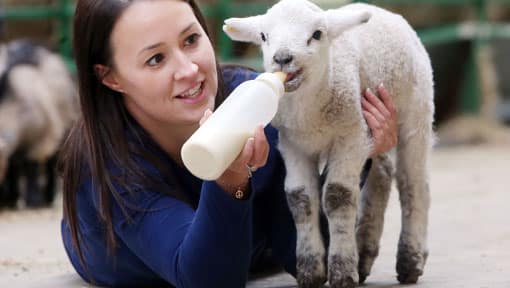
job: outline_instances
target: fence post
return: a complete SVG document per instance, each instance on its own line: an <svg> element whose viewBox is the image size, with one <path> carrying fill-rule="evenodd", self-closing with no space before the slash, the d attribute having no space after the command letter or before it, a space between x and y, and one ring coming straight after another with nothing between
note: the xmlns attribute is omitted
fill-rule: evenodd
<svg viewBox="0 0 510 288"><path fill-rule="evenodd" d="M476 29L474 37L471 41L470 53L466 67L467 68L464 74L464 82L460 102L460 106L461 112L469 114L476 114L480 112L481 100L481 77L479 68L480 54L487 44L488 40L482 28L487 22L487 9L485 0L477 0L473 2L476 15L475 25Z"/></svg>
<svg viewBox="0 0 510 288"><path fill-rule="evenodd" d="M73 6L70 2L70 0L58 0L57 13L57 17L58 23L57 28L57 32L59 51L66 59L72 59L71 38L71 33L70 28Z"/></svg>

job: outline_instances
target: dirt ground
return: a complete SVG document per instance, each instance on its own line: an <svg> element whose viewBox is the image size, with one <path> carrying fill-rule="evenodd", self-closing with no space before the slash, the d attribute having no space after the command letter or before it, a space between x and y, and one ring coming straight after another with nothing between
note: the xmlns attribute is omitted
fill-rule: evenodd
<svg viewBox="0 0 510 288"><path fill-rule="evenodd" d="M432 172L431 178L432 204L430 213L429 240L430 253L425 273L418 284L410 287L488 287L510 287L510 219L509 215L510 191L510 146L486 146L439 148L434 151L431 164ZM74 274L65 254L60 240L59 225L62 212L59 200L53 208L38 210L0 211L0 287L89 287ZM400 225L400 214L397 192L393 191L386 217L385 226L380 255L364 287L398 287L394 268L396 250ZM295 287L295 281L286 274L279 274L250 281L247 287Z"/></svg>

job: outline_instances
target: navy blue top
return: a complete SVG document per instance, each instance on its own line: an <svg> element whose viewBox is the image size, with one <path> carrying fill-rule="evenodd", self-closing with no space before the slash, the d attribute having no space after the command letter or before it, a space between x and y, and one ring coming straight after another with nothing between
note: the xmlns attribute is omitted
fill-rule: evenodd
<svg viewBox="0 0 510 288"><path fill-rule="evenodd" d="M155 189L136 189L135 196L113 183L121 195L130 205L126 209L132 221L126 219L117 202L113 201L112 208L113 227L117 245L114 256L108 254L104 226L98 215L98 197L91 176L85 176L77 193L76 203L84 257L88 270L84 269L80 263L78 255L71 243L69 224L64 219L61 226L64 245L73 266L84 280L100 285L120 287L155 287L172 285L178 287L244 287L252 259L265 247L275 247L273 253L292 274L295 270L295 230L292 218L287 206L283 189L285 171L282 159L277 149L278 132L269 125L264 129L271 149L267 165L257 170L251 180L251 193L249 199L241 201L235 199L212 181L202 181L177 164L154 143L153 151L172 170L191 202L184 202ZM245 80L254 78L257 73L239 68L223 70L227 94ZM140 168L164 177L162 173L145 159L132 155ZM121 172L122 167L110 167L113 173ZM133 141L134 145L142 145L138 141Z"/></svg>

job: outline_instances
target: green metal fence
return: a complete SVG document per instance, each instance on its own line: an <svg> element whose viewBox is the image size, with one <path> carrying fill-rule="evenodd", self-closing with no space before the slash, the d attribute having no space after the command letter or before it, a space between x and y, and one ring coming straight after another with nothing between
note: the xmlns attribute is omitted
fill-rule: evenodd
<svg viewBox="0 0 510 288"><path fill-rule="evenodd" d="M418 34L423 42L427 46L462 40L472 41L472 49L464 81L463 94L461 98L461 110L469 113L478 113L480 108L479 90L479 78L476 58L483 46L487 45L487 41L496 38L510 38L510 23L494 23L487 20L487 4L496 2L510 4L510 0L367 0L357 2L368 2L379 5L414 5L418 4L445 5L466 5L474 9L476 17L468 21L418 30ZM0 21L19 20L27 19L28 20L50 18L58 20L57 28L59 52L66 58L72 68L71 36L70 25L74 11L74 5L72 0L58 0L54 6L48 7L19 7L0 10ZM253 3L239 3L232 0L216 0L216 3L201 5L207 18L215 19L221 23L229 17L239 17L253 15L262 13L267 9L269 4ZM260 65L260 59L241 60L233 58L232 41L225 36L220 30L214 32L220 36L215 40L219 47L218 56L223 61L241 61L255 66ZM218 24L217 30L222 28Z"/></svg>
<svg viewBox="0 0 510 288"><path fill-rule="evenodd" d="M74 12L74 5L72 0L58 0L55 6L45 6L35 7L31 6L23 7L4 8L0 7L0 21L21 20L52 19L56 19L58 22L57 27L59 52L68 62L72 66L70 61L72 57L71 46L71 32L70 30L72 19Z"/></svg>
<svg viewBox="0 0 510 288"><path fill-rule="evenodd" d="M437 26L418 30L418 34L424 44L428 46L463 40L467 40L472 41L472 47L465 72L460 103L460 110L466 113L479 113L481 104L480 95L480 78L477 58L483 46L487 44L487 41L496 38L506 38L510 39L510 23L495 23L487 21L487 7L489 3L499 2L510 4L509 0L388 0L366 0L356 2L366 2L378 5L414 5L421 4L457 6L462 5L471 7L475 12L476 17L470 20L442 26ZM254 3L250 4L233 3L229 0L219 0L217 5L204 6L206 15L220 19L225 19L229 17L237 17L253 15L263 13L268 7L264 5ZM219 55L221 59L229 61L240 61L240 59L232 59L232 41L227 38L222 32L218 40L219 48ZM253 61L248 60L247 63L253 65Z"/></svg>

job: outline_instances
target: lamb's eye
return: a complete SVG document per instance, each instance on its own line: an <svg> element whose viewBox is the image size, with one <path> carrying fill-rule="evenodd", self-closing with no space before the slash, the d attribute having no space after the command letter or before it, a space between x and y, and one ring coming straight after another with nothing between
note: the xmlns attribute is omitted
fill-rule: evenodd
<svg viewBox="0 0 510 288"><path fill-rule="evenodd" d="M266 38L264 34L265 33L260 33L262 41L265 42L266 42Z"/></svg>
<svg viewBox="0 0 510 288"><path fill-rule="evenodd" d="M320 40L321 38L322 32L319 30L318 30L314 32L312 36L312 38L316 40Z"/></svg>

